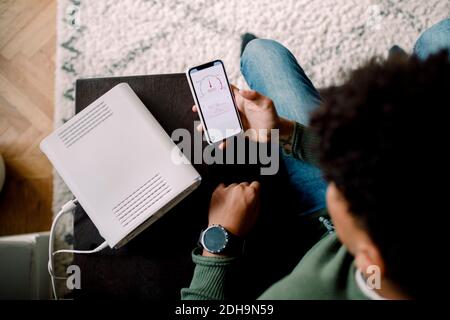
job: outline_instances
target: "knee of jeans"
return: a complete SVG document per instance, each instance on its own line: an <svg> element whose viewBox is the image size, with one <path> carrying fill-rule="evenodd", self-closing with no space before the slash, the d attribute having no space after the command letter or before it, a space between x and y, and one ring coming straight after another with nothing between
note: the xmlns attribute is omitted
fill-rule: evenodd
<svg viewBox="0 0 450 320"><path fill-rule="evenodd" d="M430 27L430 28L423 32L417 41L414 47L415 54L421 58L425 59L430 54L435 53L442 49L450 50L450 17Z"/></svg>
<svg viewBox="0 0 450 320"><path fill-rule="evenodd" d="M263 63L275 55L287 50L285 47L276 41L267 39L254 39L247 44L241 58L241 72L244 65L246 65L248 61L252 61L254 63L259 61Z"/></svg>

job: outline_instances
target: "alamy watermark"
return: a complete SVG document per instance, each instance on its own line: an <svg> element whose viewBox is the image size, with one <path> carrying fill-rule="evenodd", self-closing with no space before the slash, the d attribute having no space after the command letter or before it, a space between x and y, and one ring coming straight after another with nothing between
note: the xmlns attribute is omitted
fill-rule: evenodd
<svg viewBox="0 0 450 320"><path fill-rule="evenodd" d="M260 175L273 175L277 173L279 169L279 129L274 129L269 130L265 129L249 129L243 133L227 140L225 150L219 149L217 145L209 145L203 148L203 134L195 130L193 137L188 129L180 128L173 131L171 137L177 146L172 150L171 159L175 164L186 164L190 163L197 164L257 164L261 164L260 171ZM267 143L247 143L246 140L252 136L265 136L270 138ZM224 133L210 128L209 134L218 136ZM200 123L197 121L193 123L195 127ZM231 130L226 130L225 133L229 134Z"/></svg>
<svg viewBox="0 0 450 320"><path fill-rule="evenodd" d="M377 290L381 289L381 271L379 266L375 265L371 265L367 267L366 272L367 277L366 280L366 285L368 289L373 290Z"/></svg>
<svg viewBox="0 0 450 320"><path fill-rule="evenodd" d="M81 289L81 270L79 266L77 265L71 265L67 267L66 273L69 275L66 280L66 285L69 290L80 289Z"/></svg>

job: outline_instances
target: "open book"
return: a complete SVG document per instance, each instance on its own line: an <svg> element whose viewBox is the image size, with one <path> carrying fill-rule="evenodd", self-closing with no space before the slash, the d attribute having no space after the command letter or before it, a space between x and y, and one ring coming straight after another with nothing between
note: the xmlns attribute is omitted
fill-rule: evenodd
<svg viewBox="0 0 450 320"><path fill-rule="evenodd" d="M64 181L71 190L110 247L120 247L156 220L195 189L200 183L201 177L136 95L127 83L121 83L99 98L43 140L40 146Z"/></svg>

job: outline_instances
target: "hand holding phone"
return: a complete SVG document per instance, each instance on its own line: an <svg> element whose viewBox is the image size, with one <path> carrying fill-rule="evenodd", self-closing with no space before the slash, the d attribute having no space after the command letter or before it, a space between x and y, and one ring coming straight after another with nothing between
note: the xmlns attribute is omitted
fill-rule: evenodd
<svg viewBox="0 0 450 320"><path fill-rule="evenodd" d="M280 140L288 141L291 137L294 129L295 122L278 116L272 100L253 90L240 90L231 84L231 89L234 94L236 105L239 111L243 127L246 132L246 136L253 141L265 143L271 139L270 132L271 129L279 129L279 136ZM220 150L226 147L226 140L219 145ZM196 105L194 105L191 110L197 113L198 109ZM196 129L201 132L203 131L202 123Z"/></svg>

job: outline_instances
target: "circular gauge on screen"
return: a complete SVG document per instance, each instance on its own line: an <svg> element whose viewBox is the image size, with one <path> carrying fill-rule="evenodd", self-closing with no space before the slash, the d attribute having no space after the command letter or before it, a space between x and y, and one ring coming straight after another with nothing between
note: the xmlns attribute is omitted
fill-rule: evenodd
<svg viewBox="0 0 450 320"><path fill-rule="evenodd" d="M223 89L223 85L222 82L217 76L213 75L208 75L204 77L203 77L200 82L200 89L201 93L203 96Z"/></svg>

